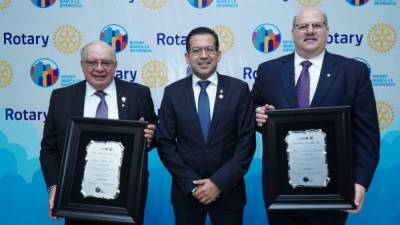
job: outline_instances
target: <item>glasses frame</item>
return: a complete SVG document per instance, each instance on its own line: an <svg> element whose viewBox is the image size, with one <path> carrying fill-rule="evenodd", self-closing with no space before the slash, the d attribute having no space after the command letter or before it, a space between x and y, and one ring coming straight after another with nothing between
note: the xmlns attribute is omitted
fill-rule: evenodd
<svg viewBox="0 0 400 225"><path fill-rule="evenodd" d="M214 46L208 46L204 47L194 47L189 50L189 54L190 54L194 56L201 56L204 51L206 55L211 56L217 55L218 51L218 49Z"/></svg>
<svg viewBox="0 0 400 225"><path fill-rule="evenodd" d="M100 63L100 67L106 69L111 69L114 65L115 67L116 62L111 60L92 60L87 59L83 60L84 64L89 68L95 68L99 66Z"/></svg>
<svg viewBox="0 0 400 225"><path fill-rule="evenodd" d="M295 24L295 30L297 31L304 32L308 30L310 26L313 31L318 31L324 29L322 28L326 28L326 22L314 22L310 23L303 23Z"/></svg>

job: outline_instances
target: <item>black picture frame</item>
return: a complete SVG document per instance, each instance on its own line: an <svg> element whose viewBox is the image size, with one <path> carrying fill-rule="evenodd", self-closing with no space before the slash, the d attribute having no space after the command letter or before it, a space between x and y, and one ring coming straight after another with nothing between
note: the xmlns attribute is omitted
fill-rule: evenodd
<svg viewBox="0 0 400 225"><path fill-rule="evenodd" d="M55 198L54 215L70 219L74 219L107 222L113 222L129 224L136 224L140 219L141 214L139 213L140 207L144 207L143 193L145 193L144 186L145 172L146 170L144 160L147 160L145 150L144 129L147 123L142 121L115 120L77 117L71 117L69 121L66 142L61 165L60 175ZM84 169L86 151L85 149L90 140L103 141L117 141L122 143L125 147L120 170L120 182L119 186L120 192L115 199L103 199L91 197L85 197L80 193Z"/></svg>
<svg viewBox="0 0 400 225"><path fill-rule="evenodd" d="M354 186L352 161L350 106L339 106L337 107L330 107L295 109L269 110L265 113L269 116L267 122L263 127L263 189L266 202L266 206L268 210L335 210L354 209ZM293 188L288 182L289 178L288 171L288 160L286 150L287 145L284 139L289 131L302 131L312 129L322 129L326 134L326 148L328 171L330 177L330 181L326 187L299 187Z"/></svg>

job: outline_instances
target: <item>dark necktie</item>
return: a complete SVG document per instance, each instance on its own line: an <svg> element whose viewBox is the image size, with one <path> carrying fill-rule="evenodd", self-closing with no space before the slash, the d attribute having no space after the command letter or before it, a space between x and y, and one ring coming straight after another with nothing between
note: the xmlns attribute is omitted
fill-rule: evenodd
<svg viewBox="0 0 400 225"><path fill-rule="evenodd" d="M96 118L108 118L108 109L107 104L105 100L106 93L102 91L96 91L95 95L99 96L100 97L100 101L97 108L96 113Z"/></svg>
<svg viewBox="0 0 400 225"><path fill-rule="evenodd" d="M301 64L303 68L302 69L301 73L296 86L299 108L305 108L309 107L310 89L310 80L309 67L313 64L309 61L303 61Z"/></svg>
<svg viewBox="0 0 400 225"><path fill-rule="evenodd" d="M209 99L208 95L206 91L207 86L210 84L210 81L198 81L198 83L201 89L198 100L198 115L200 120L203 136L205 140L206 142L207 140L209 127L210 125L210 106Z"/></svg>

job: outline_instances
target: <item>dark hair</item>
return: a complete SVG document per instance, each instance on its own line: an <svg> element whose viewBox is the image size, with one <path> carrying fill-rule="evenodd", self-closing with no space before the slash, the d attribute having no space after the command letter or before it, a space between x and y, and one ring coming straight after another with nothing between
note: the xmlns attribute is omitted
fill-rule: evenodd
<svg viewBox="0 0 400 225"><path fill-rule="evenodd" d="M190 31L186 39L186 50L189 54L190 48L190 40L192 36L196 35L209 34L213 36L215 41L215 45L217 52L219 49L219 44L218 37L217 33L213 30L207 27L198 27Z"/></svg>

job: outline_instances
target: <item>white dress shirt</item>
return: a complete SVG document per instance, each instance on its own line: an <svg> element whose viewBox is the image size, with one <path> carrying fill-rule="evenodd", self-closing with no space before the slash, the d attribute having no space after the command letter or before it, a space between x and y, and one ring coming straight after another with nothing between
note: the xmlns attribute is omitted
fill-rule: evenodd
<svg viewBox="0 0 400 225"><path fill-rule="evenodd" d="M210 119L212 120L213 113L214 109L216 95L218 83L218 77L216 72L214 72L207 80L211 82L207 87L206 90L207 93L209 98L210 108ZM192 82L192 87L193 89L196 106L196 110L198 111L198 100L201 89L198 83L198 81L202 81L201 80L197 75L193 74Z"/></svg>
<svg viewBox="0 0 400 225"><path fill-rule="evenodd" d="M95 96L96 89L87 82L86 83L86 89L84 105L84 117L95 117L97 108L100 101L100 97L96 95ZM105 100L107 104L108 112L108 119L119 119L118 112L117 96L116 89L115 81L113 80L111 84L106 88L103 91L106 93Z"/></svg>
<svg viewBox="0 0 400 225"><path fill-rule="evenodd" d="M310 94L309 98L310 100L309 104L311 104L313 98L316 90L322 67L323 60L325 52L325 50L317 56L311 59L305 59L300 56L295 51L295 57L294 61L295 65L294 64L295 70L295 87L299 78L303 67L301 64L304 61L309 61L313 64L309 67L310 81Z"/></svg>

